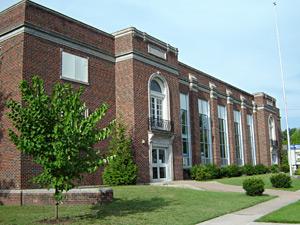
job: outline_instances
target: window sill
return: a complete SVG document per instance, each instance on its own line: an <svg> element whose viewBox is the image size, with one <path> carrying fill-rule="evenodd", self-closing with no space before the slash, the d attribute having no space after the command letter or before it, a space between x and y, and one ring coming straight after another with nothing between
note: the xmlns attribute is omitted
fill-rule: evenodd
<svg viewBox="0 0 300 225"><path fill-rule="evenodd" d="M60 79L63 80L69 81L82 84L86 85L90 85L89 82L86 82L74 79L70 78L62 77L61 75Z"/></svg>

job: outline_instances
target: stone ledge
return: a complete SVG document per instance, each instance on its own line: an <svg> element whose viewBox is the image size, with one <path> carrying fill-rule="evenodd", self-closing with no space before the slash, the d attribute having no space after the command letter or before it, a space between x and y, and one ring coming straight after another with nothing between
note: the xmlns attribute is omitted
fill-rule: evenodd
<svg viewBox="0 0 300 225"><path fill-rule="evenodd" d="M54 189L27 189L23 190L0 190L0 205L51 205L55 203L53 196L54 192ZM63 202L63 204L100 204L105 203L112 202L113 198L113 190L110 188L75 188L77 189L72 189L66 193L66 197Z"/></svg>

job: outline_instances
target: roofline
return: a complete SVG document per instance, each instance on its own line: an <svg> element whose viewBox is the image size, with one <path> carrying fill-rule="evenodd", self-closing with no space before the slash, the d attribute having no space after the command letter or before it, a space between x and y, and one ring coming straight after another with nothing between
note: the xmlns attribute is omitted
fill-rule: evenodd
<svg viewBox="0 0 300 225"><path fill-rule="evenodd" d="M154 37L150 35L145 32L143 32L134 27L129 27L112 33L115 37L116 38L126 35L131 34L131 35L139 37L145 40L145 41L149 40L148 41L157 45L161 47L167 49L165 50L170 51L176 54L178 54L178 48L175 47Z"/></svg>
<svg viewBox="0 0 300 225"><path fill-rule="evenodd" d="M249 96L254 97L254 95L248 92L234 86L213 76L206 73L193 67L186 64L182 62L178 61L179 66L180 65L188 68L195 71L196 72L204 75L205 76L206 76L223 84L224 84L229 87L233 89L243 93Z"/></svg>
<svg viewBox="0 0 300 225"><path fill-rule="evenodd" d="M114 39L114 37L113 35L101 30L97 28L80 21L75 19L71 17L54 10L42 5L37 3L30 0L21 0L21 1L7 8L0 12L0 14L2 14L8 11L9 11L23 3L31 5L44 10L57 16L62 17L67 20L71 21L80 25L95 32L99 33L108 37Z"/></svg>

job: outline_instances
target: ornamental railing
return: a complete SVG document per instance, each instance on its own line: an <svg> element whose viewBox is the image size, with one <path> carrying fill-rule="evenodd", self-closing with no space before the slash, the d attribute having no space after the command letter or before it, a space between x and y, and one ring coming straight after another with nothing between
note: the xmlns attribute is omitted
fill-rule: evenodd
<svg viewBox="0 0 300 225"><path fill-rule="evenodd" d="M172 121L160 119L158 118L149 118L149 128L152 132L153 130L162 131L167 131L169 132L173 130L173 126Z"/></svg>

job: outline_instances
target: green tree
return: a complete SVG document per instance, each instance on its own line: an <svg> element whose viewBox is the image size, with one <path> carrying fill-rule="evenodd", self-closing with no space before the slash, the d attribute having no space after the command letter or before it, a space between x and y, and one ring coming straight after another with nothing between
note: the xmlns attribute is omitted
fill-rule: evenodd
<svg viewBox="0 0 300 225"><path fill-rule="evenodd" d="M291 136L291 144L300 144L300 129L296 129Z"/></svg>
<svg viewBox="0 0 300 225"><path fill-rule="evenodd" d="M51 95L47 95L44 88L44 82L39 77L34 76L30 85L27 81L22 81L20 85L21 97L21 102L10 100L6 103L10 111L8 115L14 125L14 129L9 129L9 134L12 141L20 151L31 156L34 162L42 166L43 170L38 176L34 178L34 182L48 188L54 188L55 192L54 196L56 201L56 220L58 217L58 206L63 199L63 191L67 191L75 186L75 182L81 179L83 173L93 173L106 160L100 157L100 151L94 148L95 144L107 138L111 133L113 121L107 127L100 129L98 123L106 114L108 107L105 103L98 108L88 117L84 117L85 108L84 104L80 99L84 89L76 90L72 89L71 85L58 83L54 87Z"/></svg>
<svg viewBox="0 0 300 225"><path fill-rule="evenodd" d="M115 126L112 134L112 138L109 145L109 151L112 156L114 156L114 160L107 165L106 166L103 173L103 180L105 184L112 185L128 185L136 183L137 175L137 167L133 160L132 151L132 145L131 140L126 134L126 129L122 122L117 122Z"/></svg>
<svg viewBox="0 0 300 225"><path fill-rule="evenodd" d="M282 143L283 145L287 145L287 130L283 130L285 131L282 131ZM289 129L290 131L290 138L292 136L297 129L298 128L293 128Z"/></svg>

